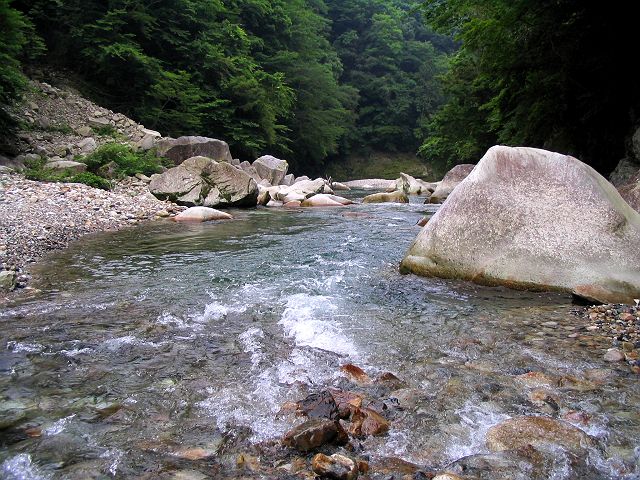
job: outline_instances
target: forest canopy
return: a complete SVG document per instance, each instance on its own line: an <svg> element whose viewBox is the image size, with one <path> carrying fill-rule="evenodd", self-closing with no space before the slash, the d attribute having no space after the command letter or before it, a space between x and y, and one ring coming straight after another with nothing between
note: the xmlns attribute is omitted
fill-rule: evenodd
<svg viewBox="0 0 640 480"><path fill-rule="evenodd" d="M640 87L630 70L636 47L632 1L618 5L568 0L159 0L152 2L140 0L0 0L0 127L7 132L12 126L7 106L19 96L26 83L22 71L47 65L71 73L92 99L167 135L197 134L221 138L229 142L235 155L244 159L268 153L287 158L296 172L321 173L324 164L367 152L419 152L426 161L449 165L476 161L495 143L541 147L574 155L607 174L625 154L625 141L637 121Z"/></svg>

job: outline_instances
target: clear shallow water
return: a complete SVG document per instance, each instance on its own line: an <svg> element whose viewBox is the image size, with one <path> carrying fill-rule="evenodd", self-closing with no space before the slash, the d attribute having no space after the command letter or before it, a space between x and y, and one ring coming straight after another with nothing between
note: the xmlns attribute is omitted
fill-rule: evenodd
<svg viewBox="0 0 640 480"><path fill-rule="evenodd" d="M572 410L588 413L589 421L578 426L599 439L600 449L589 452L587 469L579 471L561 462L552 469L554 478L620 478L637 478L640 391L637 380L621 365L612 367L601 360L607 340L568 338L582 326L571 313L570 298L561 295L520 292L398 274L397 265L419 230L415 225L425 211L434 211L415 197L411 205L360 205L338 209L262 209L236 212L234 221L201 225L179 225L163 221L130 230L87 238L41 263L36 272L43 295L0 310L0 439L0 478L177 478L175 471L194 470L212 478L235 477L237 454L277 441L292 425L292 418L277 414L283 404L329 386L348 386L339 366L353 362L373 377L391 371L405 383L405 389L395 393L403 407L387 436L364 440L361 453L374 459L393 455L429 468L440 468L467 455L487 453L483 438L491 426L514 415L547 413L557 418ZM529 370L576 380L551 389L560 407L551 413L530 400L533 388L516 377ZM216 453L214 459L189 461L179 458L182 450L197 447Z"/></svg>

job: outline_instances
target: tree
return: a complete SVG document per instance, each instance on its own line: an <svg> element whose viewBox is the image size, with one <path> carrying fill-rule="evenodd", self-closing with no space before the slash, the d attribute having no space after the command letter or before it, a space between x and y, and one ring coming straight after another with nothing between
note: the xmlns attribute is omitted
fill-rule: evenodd
<svg viewBox="0 0 640 480"><path fill-rule="evenodd" d="M440 158L452 163L477 161L484 150L495 143L541 147L575 155L605 173L611 170L624 153L624 137L632 126L639 107L639 86L626 71L634 54L634 14L630 3L614 8L607 4L574 0L546 0L535 2L524 0L453 0L447 2L429 1L423 6L428 19L440 32L455 33L462 46L452 59L450 71L444 77L447 102L431 123L429 134L420 151L429 158Z"/></svg>

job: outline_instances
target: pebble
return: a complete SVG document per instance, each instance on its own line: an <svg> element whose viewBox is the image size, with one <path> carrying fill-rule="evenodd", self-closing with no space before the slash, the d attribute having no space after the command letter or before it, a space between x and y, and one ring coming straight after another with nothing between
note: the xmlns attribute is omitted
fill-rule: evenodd
<svg viewBox="0 0 640 480"><path fill-rule="evenodd" d="M610 349L605 353L604 358L604 360L610 362L618 362L624 360L625 358L624 354L619 350L617 349Z"/></svg>
<svg viewBox="0 0 640 480"><path fill-rule="evenodd" d="M65 248L71 241L90 233L116 230L144 221L155 219L158 212L180 211L185 208L149 197L146 184L127 180L116 185L112 191L105 191L82 184L68 183L50 183L27 180L21 174L0 174L0 263L6 270L10 267L22 274L27 265L34 262L50 251ZM27 286L21 274L17 287Z"/></svg>

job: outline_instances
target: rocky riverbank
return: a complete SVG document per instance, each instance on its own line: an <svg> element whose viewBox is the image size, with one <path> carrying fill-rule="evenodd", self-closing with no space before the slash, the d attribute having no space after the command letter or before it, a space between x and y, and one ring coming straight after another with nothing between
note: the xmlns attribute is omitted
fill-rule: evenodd
<svg viewBox="0 0 640 480"><path fill-rule="evenodd" d="M116 230L157 218L170 217L185 208L171 203L158 200L150 194L146 182L135 179L128 179L120 183L110 192L75 183L50 183L31 181L18 174L0 174L0 262L2 266L3 291L26 286L29 277L27 267L49 251L63 248L76 239L91 233Z"/></svg>

